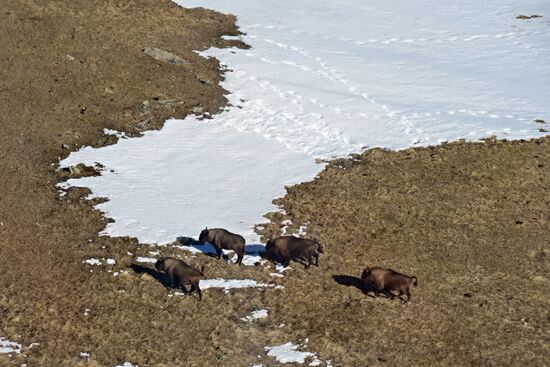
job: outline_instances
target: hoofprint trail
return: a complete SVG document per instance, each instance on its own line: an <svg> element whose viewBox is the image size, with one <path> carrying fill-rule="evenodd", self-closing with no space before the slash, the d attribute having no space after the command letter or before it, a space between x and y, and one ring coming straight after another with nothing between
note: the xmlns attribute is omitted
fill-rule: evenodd
<svg viewBox="0 0 550 367"><path fill-rule="evenodd" d="M272 199L284 194L284 186L311 179L324 167L314 160L342 156L374 146L397 149L463 138L474 141L491 135L511 139L541 136L534 118L548 119L550 94L550 28L545 17L531 20L514 19L517 14L548 13L550 5L541 1L509 1L469 1L458 3L447 1L399 2L395 3L354 1L343 7L334 1L266 2L178 1L184 7L202 6L236 14L244 40L252 49L212 49L204 53L204 57L217 57L228 70L223 85L229 92L229 107L209 121L190 116L183 120L169 120L161 131L149 131L142 138L121 139L118 144L98 149L84 147L59 163L61 167L99 162L106 167L100 176L68 180L62 187L77 186L90 187L93 196L110 199L96 206L115 222L107 225L103 234L114 236L133 236L146 243L169 243L179 236L196 236L205 227L224 227L244 235L248 241L257 241L252 225L265 221L261 214L273 210Z"/></svg>

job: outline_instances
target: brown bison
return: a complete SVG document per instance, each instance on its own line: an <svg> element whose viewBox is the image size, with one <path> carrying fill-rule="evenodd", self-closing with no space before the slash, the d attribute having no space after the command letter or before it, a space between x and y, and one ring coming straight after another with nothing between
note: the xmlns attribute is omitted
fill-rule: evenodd
<svg viewBox="0 0 550 367"><path fill-rule="evenodd" d="M216 249L218 260L222 255L222 249L233 250L238 256L236 263L240 265L245 254L245 240L242 236L230 232L224 229L219 228L209 229L207 228L202 230L199 236L199 243L203 244L207 242L213 245Z"/></svg>
<svg viewBox="0 0 550 367"><path fill-rule="evenodd" d="M396 295L392 293L397 291L397 295L404 303L409 301L411 297L410 290L410 284L417 286L418 282L416 276L408 276L397 272L393 270L379 267L371 267L373 268L366 267L362 274L361 279L367 288L374 291L378 294L382 293L392 298ZM401 298L402 295L406 295L407 299L405 300Z"/></svg>
<svg viewBox="0 0 550 367"><path fill-rule="evenodd" d="M300 238L292 236L283 236L267 242L266 247L266 253L273 259L282 262L285 267L289 265L291 259L299 259L305 261L305 268L309 268L311 264L318 266L318 261L319 253L323 253L323 248L319 243L313 240Z"/></svg>
<svg viewBox="0 0 550 367"><path fill-rule="evenodd" d="M170 257L161 257L155 264L155 268L157 271L166 273L172 288L179 285L184 293L188 293L185 285L191 284L190 293L197 291L200 301L202 297L201 291L199 287L199 281L204 275L204 266L202 266L200 271L190 266L181 260Z"/></svg>

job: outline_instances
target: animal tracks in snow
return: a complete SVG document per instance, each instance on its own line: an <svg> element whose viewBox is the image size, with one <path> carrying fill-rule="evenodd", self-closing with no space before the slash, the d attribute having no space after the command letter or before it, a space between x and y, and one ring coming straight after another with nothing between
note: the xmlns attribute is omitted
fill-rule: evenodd
<svg viewBox="0 0 550 367"><path fill-rule="evenodd" d="M97 206L116 221L107 225L105 234L137 237L141 242L171 242L178 236L194 236L206 225L225 227L256 242L253 224L263 222L262 214L275 208L271 203L273 198L284 194L284 186L311 179L322 169L314 160L344 156L370 146L396 149L434 144L459 139L478 140L489 135L513 139L542 136L534 119L550 120L550 28L545 20L521 21L514 18L526 8L540 6L538 1L495 0L491 1L465 0L458 5L452 0L428 0L421 2L370 2L351 0L345 7L328 0L278 1L276 6L251 0L229 2L220 0L177 0L184 7L200 6L236 15L242 32L241 38L251 49L211 49L200 53L207 57L216 57L227 70L222 86L228 91L229 106L211 119L199 120L193 116L181 121L169 120L161 131L147 132L139 139L121 139L117 144L99 149L86 148L73 154L60 165L101 162L106 168L102 175L69 181L64 186L76 185L90 187L94 195L110 198Z"/></svg>

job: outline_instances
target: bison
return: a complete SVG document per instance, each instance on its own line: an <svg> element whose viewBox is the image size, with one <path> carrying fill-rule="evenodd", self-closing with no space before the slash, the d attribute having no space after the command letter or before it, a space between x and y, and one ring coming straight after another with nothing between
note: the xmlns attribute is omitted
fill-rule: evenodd
<svg viewBox="0 0 550 367"><path fill-rule="evenodd" d="M166 273L168 277L171 287L179 285L185 294L187 291L185 285L191 284L190 292L197 291L200 301L202 297L201 291L199 287L199 281L204 275L204 266L202 266L200 271L190 266L181 260L170 257L161 257L155 264L155 268L157 271Z"/></svg>
<svg viewBox="0 0 550 367"><path fill-rule="evenodd" d="M392 292L397 292L397 296L405 303L409 301L411 297L410 288L411 283L415 286L418 284L416 276L408 276L397 272L393 270L380 267L371 267L373 268L366 267L362 274L361 279L366 287L378 294L382 293L391 298L395 296ZM405 300L401 298L402 295L406 295L407 299Z"/></svg>
<svg viewBox="0 0 550 367"><path fill-rule="evenodd" d="M236 263L240 265L245 254L245 240L242 236L230 232L224 229L219 228L209 229L207 228L202 230L199 236L199 243L203 244L207 242L213 245L216 249L218 260L222 255L222 249L232 250L238 255Z"/></svg>
<svg viewBox="0 0 550 367"><path fill-rule="evenodd" d="M319 253L323 253L323 249L321 245L314 240L300 238L292 236L283 236L267 242L266 247L266 253L273 259L282 262L285 267L289 265L291 259L300 259L305 261L305 268L309 268L311 264L318 266L318 261Z"/></svg>

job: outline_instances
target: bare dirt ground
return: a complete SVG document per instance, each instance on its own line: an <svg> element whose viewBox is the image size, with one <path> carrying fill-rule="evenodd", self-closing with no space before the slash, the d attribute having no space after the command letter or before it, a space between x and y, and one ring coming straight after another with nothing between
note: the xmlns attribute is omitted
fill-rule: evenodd
<svg viewBox="0 0 550 367"><path fill-rule="evenodd" d="M550 242L550 139L522 142L459 143L400 152L370 151L350 159L331 162L317 180L290 188L287 196L276 201L288 214L268 214L272 222L259 231L269 237L279 233L281 220L292 219L295 227L308 222L308 234L326 245L320 267L306 270L294 263L283 279L271 278L267 267L239 267L204 256L193 257L187 252L172 248L161 249L162 255L176 255L197 266L204 264L206 277L243 278L284 285L285 289L246 289L235 291L206 290L200 303L193 297L173 297L155 277L131 268L134 257L155 250L128 238L104 238L97 235L107 221L82 198L86 190L74 189L61 201L54 186L68 174L56 171L57 160L83 145L113 144L113 138L102 135L103 127L134 133L160 127L166 117L217 111L225 103L217 61L200 59L191 50L230 45L219 36L237 34L233 17L204 10L184 10L167 1L26 1L4 2L0 14L0 87L2 132L0 143L0 336L24 345L21 355L0 354L0 366L112 366L127 361L143 366L248 366L254 362L270 366L278 364L265 354L264 346L308 340L307 349L337 366L482 365L544 366L550 358ZM365 265L383 265L419 277L410 304L366 296L352 284ZM153 46L175 53L186 62L177 65L152 59L141 50ZM269 317L250 324L239 319L257 308L269 308ZM86 266L81 261L91 257L116 259L116 266ZM122 272L117 278L108 270Z"/></svg>

